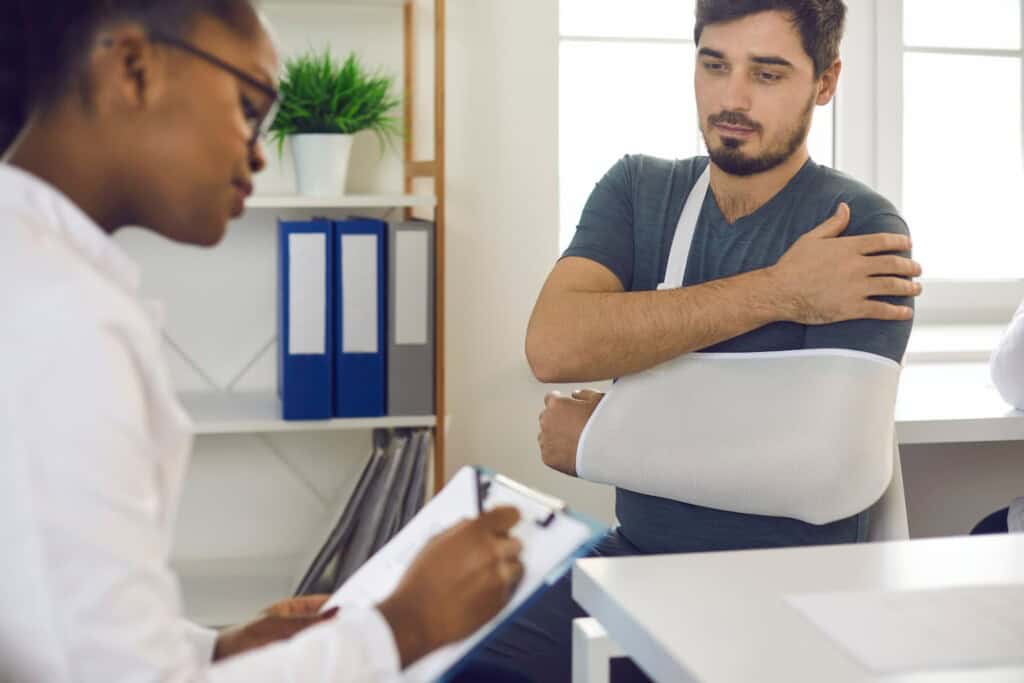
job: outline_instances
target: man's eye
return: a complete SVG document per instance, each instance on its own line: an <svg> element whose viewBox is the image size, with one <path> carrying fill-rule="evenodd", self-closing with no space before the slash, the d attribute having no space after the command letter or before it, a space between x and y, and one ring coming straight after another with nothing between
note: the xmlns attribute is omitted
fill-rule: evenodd
<svg viewBox="0 0 1024 683"><path fill-rule="evenodd" d="M715 62L705 62L703 65L706 71L717 72L725 70L725 65L721 63Z"/></svg>
<svg viewBox="0 0 1024 683"><path fill-rule="evenodd" d="M769 72L761 71L756 74L758 79L764 82L771 83L777 82L781 77L777 74Z"/></svg>

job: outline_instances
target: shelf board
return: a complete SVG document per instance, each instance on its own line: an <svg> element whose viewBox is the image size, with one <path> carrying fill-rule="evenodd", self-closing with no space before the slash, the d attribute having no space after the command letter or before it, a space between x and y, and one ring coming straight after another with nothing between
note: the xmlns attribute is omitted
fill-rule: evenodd
<svg viewBox="0 0 1024 683"><path fill-rule="evenodd" d="M434 207L438 203L434 195L351 195L325 198L296 195L255 195L246 200L246 207L252 209L283 209L296 208L300 209L319 208L393 208L416 207Z"/></svg>
<svg viewBox="0 0 1024 683"><path fill-rule="evenodd" d="M199 435L357 430L365 430L377 428L394 428L433 427L436 423L435 416L409 416L298 421L286 421L280 418L280 403L274 392L182 392L179 396L194 425L194 434Z"/></svg>
<svg viewBox="0 0 1024 683"><path fill-rule="evenodd" d="M297 584L296 572L299 560L298 556L278 558L256 558L201 560L178 560L171 563L180 580L186 617L204 626L215 628L244 623L254 619L260 611L274 603L291 596Z"/></svg>
<svg viewBox="0 0 1024 683"><path fill-rule="evenodd" d="M273 7L293 7L297 5L361 7L378 8L402 8L409 0L301 0L289 2L285 0L269 0L263 4Z"/></svg>

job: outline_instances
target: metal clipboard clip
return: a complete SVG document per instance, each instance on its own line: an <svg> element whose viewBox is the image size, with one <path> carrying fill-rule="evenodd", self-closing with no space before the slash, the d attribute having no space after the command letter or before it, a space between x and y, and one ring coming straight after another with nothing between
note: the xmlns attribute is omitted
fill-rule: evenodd
<svg viewBox="0 0 1024 683"><path fill-rule="evenodd" d="M564 501L536 491L505 476L491 473L479 467L474 468L475 475L477 506L478 514L483 512L484 503L492 488L497 485L507 489L541 506L547 510L547 514L541 518L535 519L533 523L542 528L548 528L559 513L565 512L568 507Z"/></svg>

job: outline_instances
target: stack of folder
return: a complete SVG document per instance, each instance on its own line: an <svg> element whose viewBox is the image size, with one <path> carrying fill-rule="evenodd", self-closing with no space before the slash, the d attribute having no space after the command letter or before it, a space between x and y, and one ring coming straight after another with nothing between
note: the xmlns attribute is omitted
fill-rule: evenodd
<svg viewBox="0 0 1024 683"><path fill-rule="evenodd" d="M432 443L431 430L375 430L373 437L373 450L355 489L330 533L306 571L296 590L296 595L332 593L402 528L424 506L426 491L426 480Z"/></svg>
<svg viewBox="0 0 1024 683"><path fill-rule="evenodd" d="M284 420L434 415L434 224L416 220L391 225L375 219L354 218L342 220L279 221L278 297L278 388Z"/></svg>

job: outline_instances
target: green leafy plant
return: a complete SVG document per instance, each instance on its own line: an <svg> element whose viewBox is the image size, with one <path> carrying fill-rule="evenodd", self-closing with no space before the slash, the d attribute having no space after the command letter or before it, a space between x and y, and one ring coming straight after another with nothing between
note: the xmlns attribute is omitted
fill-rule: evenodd
<svg viewBox="0 0 1024 683"><path fill-rule="evenodd" d="M398 120L392 113L401 103L401 99L392 94L393 81L391 77L366 70L355 53L351 53L340 67L327 48L320 54L311 53L289 60L286 64L284 77L280 85L280 108L270 129L272 139L276 142L280 154L286 137L299 134L318 133L353 134L365 130L372 130L377 136L383 148L402 136Z"/></svg>

